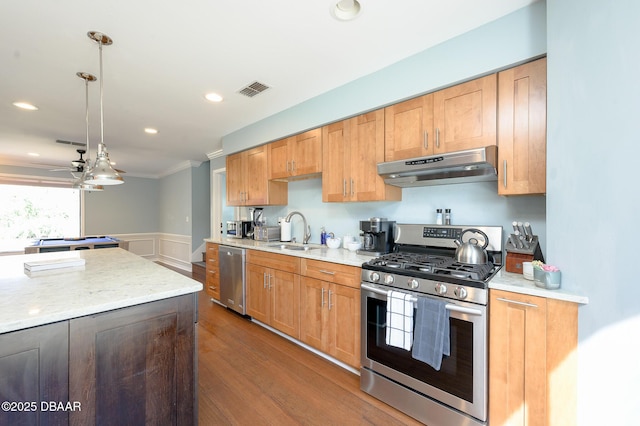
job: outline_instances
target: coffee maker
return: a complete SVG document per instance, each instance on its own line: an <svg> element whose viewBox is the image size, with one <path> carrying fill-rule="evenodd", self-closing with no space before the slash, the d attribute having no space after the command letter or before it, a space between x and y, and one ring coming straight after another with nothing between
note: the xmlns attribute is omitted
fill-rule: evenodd
<svg viewBox="0 0 640 426"><path fill-rule="evenodd" d="M365 221L360 221L361 236L363 237L363 246L358 252L363 254L367 254L377 256L391 252L394 244L394 239L395 221L390 221L385 218L373 217Z"/></svg>

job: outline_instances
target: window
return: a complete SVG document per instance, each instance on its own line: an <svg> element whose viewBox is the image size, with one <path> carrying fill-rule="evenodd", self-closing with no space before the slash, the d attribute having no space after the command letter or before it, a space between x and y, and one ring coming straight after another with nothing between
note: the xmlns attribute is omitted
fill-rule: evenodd
<svg viewBox="0 0 640 426"><path fill-rule="evenodd" d="M0 249L7 251L15 251L22 250L31 239L70 237L76 237L81 235L81 200L80 191L67 187L20 185L0 184Z"/></svg>

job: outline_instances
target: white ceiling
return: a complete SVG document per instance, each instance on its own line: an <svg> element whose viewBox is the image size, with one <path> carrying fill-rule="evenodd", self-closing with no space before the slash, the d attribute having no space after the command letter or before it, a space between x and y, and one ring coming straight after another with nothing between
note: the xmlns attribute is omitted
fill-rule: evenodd
<svg viewBox="0 0 640 426"><path fill-rule="evenodd" d="M93 0L7 0L0 2L0 164L33 165L37 162L67 167L78 156L74 147L54 143L58 139L77 142L86 142L84 81L75 76L79 70L99 76L99 46L85 35L91 29L109 35L115 42L103 48L104 76L104 139L117 168L126 170L130 176L160 177L189 161L207 161L207 154L221 149L221 139L224 135L375 71L530 4L536 0L361 0L362 14L352 22L339 22L328 11L337 0L246 0L242 1L202 0L176 1L154 0L112 0L104 3ZM89 84L91 149L100 140L99 81ZM253 99L237 94L238 90L255 80L272 87ZM28 101L40 107L38 111L22 111L12 105L14 101ZM216 105L204 99L205 92L221 93L225 100ZM156 127L160 133L154 136L143 133L145 127ZM27 156L28 151L41 154L36 158Z"/></svg>

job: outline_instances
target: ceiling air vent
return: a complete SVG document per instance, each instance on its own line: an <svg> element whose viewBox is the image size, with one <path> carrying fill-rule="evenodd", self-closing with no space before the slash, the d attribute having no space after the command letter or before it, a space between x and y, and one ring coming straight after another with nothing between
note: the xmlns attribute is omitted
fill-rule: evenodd
<svg viewBox="0 0 640 426"><path fill-rule="evenodd" d="M257 81L254 82L239 90L238 93L248 97L253 97L263 92L270 87L266 85Z"/></svg>
<svg viewBox="0 0 640 426"><path fill-rule="evenodd" d="M69 141L61 140L57 140L54 142L61 144L75 146L81 147L85 147L86 145L86 143L82 143Z"/></svg>

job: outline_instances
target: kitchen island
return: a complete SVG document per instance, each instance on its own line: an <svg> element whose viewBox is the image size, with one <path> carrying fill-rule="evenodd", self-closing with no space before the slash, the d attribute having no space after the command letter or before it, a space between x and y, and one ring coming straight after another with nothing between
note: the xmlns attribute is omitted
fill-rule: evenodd
<svg viewBox="0 0 640 426"><path fill-rule="evenodd" d="M196 423L196 350L195 343L196 293L203 288L200 283L119 248L36 254L0 257L0 401L3 405L0 414L0 424L93 424ZM74 260L81 265L33 272L25 271L24 265L46 261L60 263Z"/></svg>

